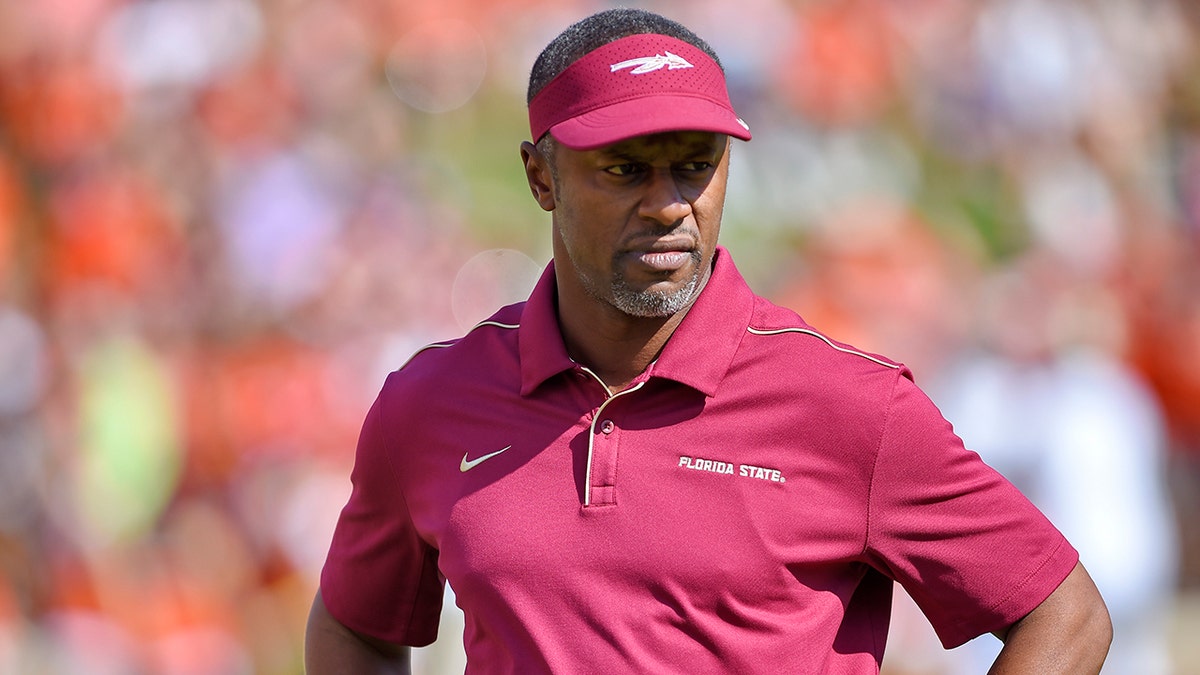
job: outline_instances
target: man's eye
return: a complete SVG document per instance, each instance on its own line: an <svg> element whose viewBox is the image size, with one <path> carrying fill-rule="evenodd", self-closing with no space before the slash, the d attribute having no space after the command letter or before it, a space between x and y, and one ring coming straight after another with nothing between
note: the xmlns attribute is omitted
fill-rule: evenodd
<svg viewBox="0 0 1200 675"><path fill-rule="evenodd" d="M631 163L616 165L604 169L611 174L621 176L631 175L639 171L639 165Z"/></svg>
<svg viewBox="0 0 1200 675"><path fill-rule="evenodd" d="M699 161L697 162L690 162L680 165L679 170L687 172L705 172L712 168L712 163L703 161Z"/></svg>

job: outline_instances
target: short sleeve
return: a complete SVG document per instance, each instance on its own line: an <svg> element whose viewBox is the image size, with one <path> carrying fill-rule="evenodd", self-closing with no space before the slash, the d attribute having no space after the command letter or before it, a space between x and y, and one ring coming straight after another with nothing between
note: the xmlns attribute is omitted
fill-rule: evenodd
<svg viewBox="0 0 1200 675"><path fill-rule="evenodd" d="M339 517L320 580L322 597L331 614L345 625L359 632L391 642L413 646L424 646L435 641L441 608L444 581L437 568L437 551L421 539L413 525L389 455L394 449L387 438L383 416L385 387L365 418L358 442L354 467L351 475L352 493Z"/></svg>
<svg viewBox="0 0 1200 675"><path fill-rule="evenodd" d="M953 648L981 634L1006 627L1029 613L1058 587L1079 560L1077 552L1039 510L1008 481L965 447L933 403L908 378L898 375L876 459L869 500L867 552L873 564L902 584L926 615L946 648Z"/></svg>

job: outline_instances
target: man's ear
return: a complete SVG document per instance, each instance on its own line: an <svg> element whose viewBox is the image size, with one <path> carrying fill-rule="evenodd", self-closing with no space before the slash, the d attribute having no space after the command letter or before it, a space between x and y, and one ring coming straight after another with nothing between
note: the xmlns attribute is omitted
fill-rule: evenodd
<svg viewBox="0 0 1200 675"><path fill-rule="evenodd" d="M544 157L538 148L532 143L528 141L523 141L520 147L520 151L528 183L534 197L544 211L553 211L555 207L554 186L549 164L549 158Z"/></svg>

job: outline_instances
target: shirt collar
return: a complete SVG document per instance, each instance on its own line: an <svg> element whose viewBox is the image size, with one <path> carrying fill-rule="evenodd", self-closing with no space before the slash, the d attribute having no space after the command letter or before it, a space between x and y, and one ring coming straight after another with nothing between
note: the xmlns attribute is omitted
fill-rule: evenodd
<svg viewBox="0 0 1200 675"><path fill-rule="evenodd" d="M653 365L652 376L674 380L697 390L709 397L713 396L729 367L749 323L754 304L754 295L736 267L726 249L718 247L714 257L714 268L707 283ZM568 355L558 324L554 264L550 261L523 308L518 337L522 376L521 395L528 395L544 382L563 371L572 370L576 365Z"/></svg>
<svg viewBox="0 0 1200 675"><path fill-rule="evenodd" d="M546 267L525 304L521 317L518 335L521 375L521 396L527 396L548 379L564 371L574 369L575 363L568 355L557 319L556 280L553 260Z"/></svg>
<svg viewBox="0 0 1200 675"><path fill-rule="evenodd" d="M653 367L653 375L682 383L712 397L728 370L749 324L754 307L755 296L737 269L728 250L718 246L714 259L714 269L707 283L684 319L668 341Z"/></svg>

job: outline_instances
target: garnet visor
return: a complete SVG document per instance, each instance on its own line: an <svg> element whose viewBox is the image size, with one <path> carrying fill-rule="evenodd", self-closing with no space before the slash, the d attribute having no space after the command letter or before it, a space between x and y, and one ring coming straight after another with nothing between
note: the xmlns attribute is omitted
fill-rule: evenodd
<svg viewBox="0 0 1200 675"><path fill-rule="evenodd" d="M718 64L703 51L683 41L659 34L639 34L620 39L593 50L575 62L543 88L530 102L529 111L532 138L536 143L548 130L561 144L576 150L592 149L637 136L672 131L690 130L723 133L745 140L752 138L748 127L735 113L729 99L724 74Z"/></svg>

